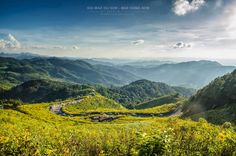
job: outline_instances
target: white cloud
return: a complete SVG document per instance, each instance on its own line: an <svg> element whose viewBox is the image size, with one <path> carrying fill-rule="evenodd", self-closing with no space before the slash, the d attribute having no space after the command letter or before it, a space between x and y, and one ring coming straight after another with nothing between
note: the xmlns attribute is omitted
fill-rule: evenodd
<svg viewBox="0 0 236 156"><path fill-rule="evenodd" d="M131 44L134 45L140 45L144 43L145 41L141 39L140 40L132 41Z"/></svg>
<svg viewBox="0 0 236 156"><path fill-rule="evenodd" d="M0 49L6 49L8 50L17 49L21 48L21 43L11 34L6 34L8 35L4 34L1 34L0 41Z"/></svg>
<svg viewBox="0 0 236 156"><path fill-rule="evenodd" d="M78 50L79 48L79 47L75 45L71 48L74 50Z"/></svg>
<svg viewBox="0 0 236 156"><path fill-rule="evenodd" d="M177 43L173 45L173 48L177 49L180 48L192 48L192 44L181 42L177 42Z"/></svg>
<svg viewBox="0 0 236 156"><path fill-rule="evenodd" d="M192 0L190 3L189 0L175 0L173 10L176 15L181 16L186 15L187 13L196 11L202 7L205 3L205 0Z"/></svg>

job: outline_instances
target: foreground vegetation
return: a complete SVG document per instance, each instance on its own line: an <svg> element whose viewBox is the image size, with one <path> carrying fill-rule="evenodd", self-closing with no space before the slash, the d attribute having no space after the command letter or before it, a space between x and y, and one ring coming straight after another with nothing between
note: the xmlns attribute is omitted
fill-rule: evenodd
<svg viewBox="0 0 236 156"><path fill-rule="evenodd" d="M163 118L153 117L146 118L123 116L110 122L92 122L88 116L82 117L69 117L56 115L49 111L50 105L56 103L46 103L44 104L24 105L18 106L13 109L6 109L0 110L0 124L1 128L0 135L0 155L88 155L174 155L236 155L236 136L235 129L232 125L228 124L217 126L207 123L204 119L200 119L197 123L190 120L183 120L176 117ZM165 106L159 106L156 108Z"/></svg>

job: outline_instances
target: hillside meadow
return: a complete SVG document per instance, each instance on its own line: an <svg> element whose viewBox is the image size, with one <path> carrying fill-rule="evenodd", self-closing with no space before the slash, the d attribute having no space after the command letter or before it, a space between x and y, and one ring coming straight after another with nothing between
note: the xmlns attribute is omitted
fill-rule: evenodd
<svg viewBox="0 0 236 156"><path fill-rule="evenodd" d="M76 117L62 116L55 114L50 111L50 106L59 103L42 103L40 104L32 104L22 105L12 109L4 109L0 110L0 124L1 128L0 135L0 151L1 155L236 155L236 138L235 127L226 123L222 125L215 125L208 123L205 119L199 119L198 123L187 119L181 119L177 117L148 117L122 116L110 122L93 122L89 116L78 116ZM169 105L177 105L175 104L168 104L143 110L144 114L150 111L159 113L174 109ZM73 109L71 105L67 109L80 111L80 104L75 104ZM120 111L129 112L124 108L115 108L117 105L109 109ZM96 99L91 99L86 101L96 101ZM90 111L94 108L90 108L86 111Z"/></svg>

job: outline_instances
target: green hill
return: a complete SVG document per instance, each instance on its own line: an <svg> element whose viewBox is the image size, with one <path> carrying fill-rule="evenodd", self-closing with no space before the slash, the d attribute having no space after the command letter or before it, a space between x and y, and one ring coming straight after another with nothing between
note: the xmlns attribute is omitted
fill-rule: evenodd
<svg viewBox="0 0 236 156"><path fill-rule="evenodd" d="M84 111L92 110L94 111L102 109L118 109L116 110L124 109L124 107L123 107L119 104L113 100L107 98L98 94L97 94L93 96L84 96L82 101L72 105L68 105L64 107L63 106L63 111L66 112L70 114L75 114L79 112Z"/></svg>
<svg viewBox="0 0 236 156"><path fill-rule="evenodd" d="M164 104L174 103L178 101L180 99L178 95L179 94L175 94L173 95L169 95L163 96L156 98L154 98L150 100L146 101L135 106L135 109L143 109L150 108L163 105Z"/></svg>
<svg viewBox="0 0 236 156"><path fill-rule="evenodd" d="M178 94L181 96L187 96L191 95L195 91L192 89L188 89L181 87L173 87L168 85L164 83L154 82L146 80L139 80L126 85L121 87L111 88L97 87L97 91L101 94L114 100L124 105L125 107L132 108L138 103L144 102L146 100L150 100L150 99L162 96L174 94Z"/></svg>
<svg viewBox="0 0 236 156"><path fill-rule="evenodd" d="M30 103L41 102L46 102L58 100L63 100L72 97L74 97L86 95L93 93L94 91L90 86L86 85L74 85L62 82L57 81L45 80L32 80L26 82L0 94L0 98L3 99L15 99Z"/></svg>
<svg viewBox="0 0 236 156"><path fill-rule="evenodd" d="M204 117L210 121L216 123L220 123L226 121L231 121L236 123L236 113L235 115L236 109L236 71L235 69L232 73L225 75L221 77L217 78L208 85L200 90L194 95L190 98L186 106L183 108L184 116L190 116L194 115L195 118L200 117ZM200 113L202 114L197 114Z"/></svg>

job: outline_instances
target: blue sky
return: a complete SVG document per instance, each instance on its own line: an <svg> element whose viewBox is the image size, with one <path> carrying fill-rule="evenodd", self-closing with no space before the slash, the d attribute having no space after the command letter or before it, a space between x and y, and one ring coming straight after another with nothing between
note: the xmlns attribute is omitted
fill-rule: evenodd
<svg viewBox="0 0 236 156"><path fill-rule="evenodd" d="M0 51L11 52L31 52L46 55L95 58L93 57L114 58L185 58L208 59L236 59L236 55L235 51L236 45L236 2L232 0L127 0L30 0L2 0L0 7Z"/></svg>

